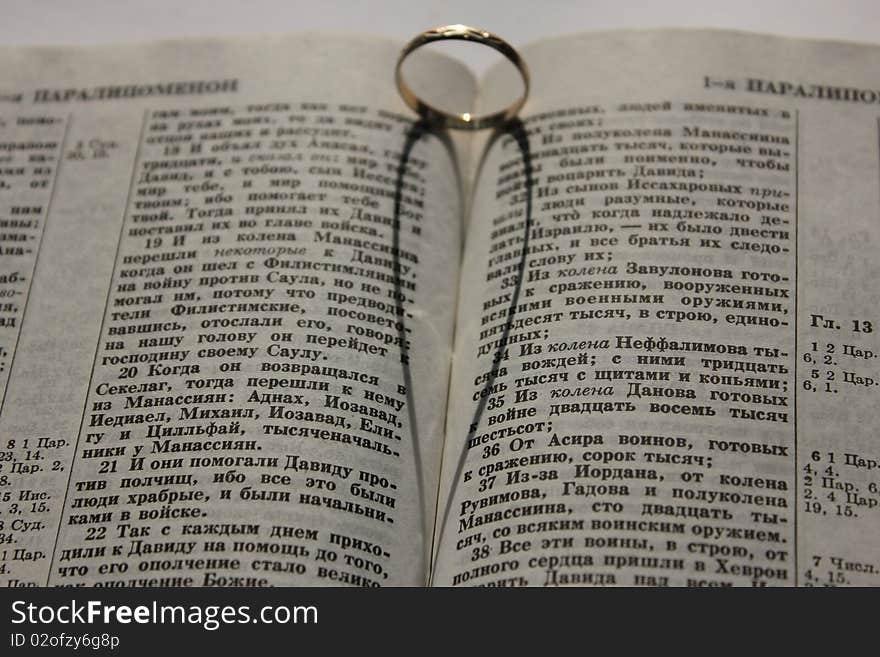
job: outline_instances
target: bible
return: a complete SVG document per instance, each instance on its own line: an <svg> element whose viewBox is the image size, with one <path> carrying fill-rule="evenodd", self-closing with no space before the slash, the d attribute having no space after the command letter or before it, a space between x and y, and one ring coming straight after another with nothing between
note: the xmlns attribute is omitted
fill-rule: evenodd
<svg viewBox="0 0 880 657"><path fill-rule="evenodd" d="M880 360L880 94L880 47L707 30L654 30L586 34L544 40L521 50L532 74L532 92L518 119L496 131L446 132L420 122L396 95L392 73L401 44L376 38L306 34L255 39L186 40L112 47L33 47L0 49L0 584L4 586L540 586L579 585L730 586L880 585ZM478 79L454 59L428 51L409 73L455 109L495 109L518 90L504 62Z"/></svg>

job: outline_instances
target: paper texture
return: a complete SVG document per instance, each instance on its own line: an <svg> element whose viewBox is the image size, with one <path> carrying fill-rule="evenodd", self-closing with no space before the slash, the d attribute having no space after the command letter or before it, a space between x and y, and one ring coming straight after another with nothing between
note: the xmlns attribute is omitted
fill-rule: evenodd
<svg viewBox="0 0 880 657"><path fill-rule="evenodd" d="M398 170L411 123L390 76L398 47L385 41L306 35L286 38L168 43L120 48L4 50L2 70L0 219L4 236L3 275L3 472L6 581L12 584L192 585L349 584L424 584L441 449L461 236L457 145L427 135L412 142L398 196ZM474 81L444 58L426 57L419 70L461 105L473 103Z"/></svg>
<svg viewBox="0 0 880 657"><path fill-rule="evenodd" d="M0 489L3 583L7 585L538 585L874 585L880 556L877 434L880 168L876 47L720 32L666 30L591 34L542 42L524 49L534 86L520 123L494 135L444 134L420 125L397 97L391 76L400 45L378 40L318 35L77 49L3 49L0 79ZM479 83L445 58L427 56L413 63L451 107L491 108L510 95L516 75L494 69Z"/></svg>
<svg viewBox="0 0 880 657"><path fill-rule="evenodd" d="M875 476L877 379L878 203L877 48L719 32L658 31L591 34L542 42L524 50L535 85L524 113L533 182L530 218L524 186L524 151L511 134L474 143L475 154L490 148L480 172L466 241L441 499L450 501L438 521L436 585L647 584L691 585L876 584L876 561L880 553ZM490 106L512 81L497 70L482 80L480 106Z"/></svg>

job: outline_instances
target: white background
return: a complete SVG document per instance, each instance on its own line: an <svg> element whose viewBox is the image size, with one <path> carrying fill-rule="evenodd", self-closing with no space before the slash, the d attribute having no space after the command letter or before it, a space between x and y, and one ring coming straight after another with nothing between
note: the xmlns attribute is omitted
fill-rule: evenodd
<svg viewBox="0 0 880 657"><path fill-rule="evenodd" d="M88 44L151 40L160 38L292 32L306 30L367 33L405 40L424 29L450 23L465 23L493 31L517 45L548 36L597 29L660 27L721 27L787 35L842 39L880 43L880 0L794 0L668 0L664 1L630 0L359 0L0 0L0 45L41 44ZM471 61L474 68L481 71L492 57L489 49L481 49Z"/></svg>

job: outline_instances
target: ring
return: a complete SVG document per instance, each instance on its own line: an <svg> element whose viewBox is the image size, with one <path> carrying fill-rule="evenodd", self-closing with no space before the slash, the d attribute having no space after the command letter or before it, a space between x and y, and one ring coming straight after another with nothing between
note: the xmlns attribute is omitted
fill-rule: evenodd
<svg viewBox="0 0 880 657"><path fill-rule="evenodd" d="M530 80L528 69L524 61L513 47L498 36L486 31L458 24L435 28L419 34L404 47L398 59L395 71L395 78L398 90L405 103L425 119L451 129L476 130L498 126L514 118L525 103L529 92ZM475 116L469 113L456 114L443 111L425 102L415 94L403 79L402 65L407 56L423 45L447 39L468 41L483 44L501 53L514 65L522 77L524 88L522 96L510 106L497 112L479 116Z"/></svg>

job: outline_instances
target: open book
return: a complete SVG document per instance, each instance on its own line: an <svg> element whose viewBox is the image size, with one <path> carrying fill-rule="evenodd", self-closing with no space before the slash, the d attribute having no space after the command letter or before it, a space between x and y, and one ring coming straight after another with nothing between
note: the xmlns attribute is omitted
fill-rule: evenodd
<svg viewBox="0 0 880 657"><path fill-rule="evenodd" d="M880 48L876 47L709 31L588 33L525 47L534 87L520 122L499 133L444 134L419 124L397 96L391 73L401 45L380 40L312 35L86 48L20 48L0 50L0 580L1 585L763 585L880 584L880 165ZM501 67L477 81L461 66L435 53L420 60L418 75L459 109L489 107L512 92Z"/></svg>

